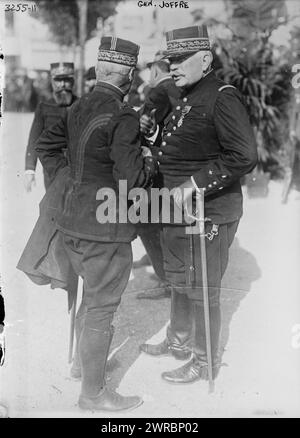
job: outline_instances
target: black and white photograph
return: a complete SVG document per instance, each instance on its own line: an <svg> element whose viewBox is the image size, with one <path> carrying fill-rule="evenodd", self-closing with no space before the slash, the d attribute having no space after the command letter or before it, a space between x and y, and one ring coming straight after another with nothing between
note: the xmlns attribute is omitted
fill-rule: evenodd
<svg viewBox="0 0 300 438"><path fill-rule="evenodd" d="M0 214L0 419L76 418L96 420L97 432L136 434L140 432L200 432L200 418L300 418L300 2L296 0L109 0L0 0Z"/></svg>

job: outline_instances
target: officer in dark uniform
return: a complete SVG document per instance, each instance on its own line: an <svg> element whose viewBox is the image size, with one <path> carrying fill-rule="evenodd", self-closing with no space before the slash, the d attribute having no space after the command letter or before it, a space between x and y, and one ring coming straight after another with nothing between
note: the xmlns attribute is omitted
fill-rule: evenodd
<svg viewBox="0 0 300 438"><path fill-rule="evenodd" d="M152 158L150 151L141 147L138 114L131 108L122 103L124 96L128 93L137 61L139 46L131 42L114 37L102 37L96 66L97 84L92 92L81 97L68 111L66 119L44 132L37 142L36 149L43 165L52 178L67 163L62 150L67 146L70 159L71 172L64 189L64 203L63 210L57 220L66 253L77 274L83 277L85 314L82 331L79 338L79 354L82 377L82 382L79 406L84 409L118 411L139 406L142 402L139 397L124 397L106 387L105 382L105 371L109 350L113 335L112 320L127 284L132 266L132 255L131 242L136 236L135 226L127 221L121 221L121 216L127 215L127 197L118 200L118 187L126 183L128 191L134 187L150 188L156 169L156 160ZM102 190L109 194L114 193L118 202L112 205L111 213L115 218L105 218L102 212L104 197Z"/></svg>
<svg viewBox="0 0 300 438"><path fill-rule="evenodd" d="M140 125L142 134L147 132L147 123L144 130L144 122L150 115L155 113L155 120L162 130L164 120L171 111L173 106L181 94L179 90L170 74L170 66L169 61L165 59L162 51L158 51L155 55L153 62L146 64L150 71L149 89L143 106L140 111ZM149 258L153 266L155 273L159 279L159 283L154 287L136 295L138 299L158 299L170 296L170 291L165 276L163 265L163 259L162 250L160 242L160 236L161 224L139 224L138 229L138 233L147 252L146 258ZM144 257L141 261L135 262L134 267L137 267L148 264Z"/></svg>
<svg viewBox="0 0 300 438"><path fill-rule="evenodd" d="M204 188L205 200L207 265L211 324L211 335L214 376L218 370L218 346L221 323L220 304L220 294L221 280L228 262L228 250L234 238L242 212L242 196L240 178L253 169L257 161L257 152L254 137L240 93L232 86L228 85L216 78L211 68L212 58L206 26L193 26L166 32L167 48L166 55L171 62L170 70L177 86L183 89L182 96L166 121L159 148L153 147L159 161L159 172L162 178L163 186L173 190L175 203L181 206L193 195L198 188ZM171 354L179 359L190 359L184 366L169 372L165 372L161 375L166 381L176 383L189 383L201 378L207 379L207 365L199 235L189 235L186 231L187 221L180 224L163 224L162 239L166 277L172 286L171 313L166 339L159 345L141 344L142 351L152 355ZM154 120L149 120L150 134L156 130Z"/></svg>
<svg viewBox="0 0 300 438"><path fill-rule="evenodd" d="M85 90L84 88L85 93L92 92L96 84L96 77L95 68L96 67L92 66L87 71L85 75Z"/></svg>
<svg viewBox="0 0 300 438"><path fill-rule="evenodd" d="M48 128L65 116L67 107L68 107L76 100L76 96L74 95L72 90L74 85L74 64L65 62L63 63L54 63L50 64L51 83L53 90L53 97L49 100L45 102L40 102L37 106L29 136L25 159L25 187L27 191L31 191L33 183L35 185L35 171L37 163L37 155L35 149L35 143L44 130ZM52 181L44 169L44 179L45 189L47 189Z"/></svg>
<svg viewBox="0 0 300 438"><path fill-rule="evenodd" d="M33 184L35 184L35 171L38 157L35 148L35 143L43 131L55 124L60 120L65 117L68 107L77 99L73 93L74 81L74 63L62 62L64 63L54 63L50 64L50 69L51 83L53 91L53 97L45 102L40 102L36 109L32 125L29 136L25 159L25 187L28 192L31 191ZM70 271L68 293L69 305L73 297L74 291L77 291L78 282L78 278L75 273ZM53 180L48 173L47 169L43 168L45 190L47 190ZM78 371L75 361L71 370L71 376L77 377Z"/></svg>
<svg viewBox="0 0 300 438"><path fill-rule="evenodd" d="M159 125L163 123L167 115L171 112L172 108L180 96L180 90L176 86L174 80L170 74L170 64L168 59L164 58L164 54L163 51L158 51L155 55L153 62L148 63L147 66L150 70L149 90L145 98L145 102L140 112L141 116L145 115L150 115L151 111L155 108L155 120ZM143 123L143 117L141 120L141 131L144 132Z"/></svg>

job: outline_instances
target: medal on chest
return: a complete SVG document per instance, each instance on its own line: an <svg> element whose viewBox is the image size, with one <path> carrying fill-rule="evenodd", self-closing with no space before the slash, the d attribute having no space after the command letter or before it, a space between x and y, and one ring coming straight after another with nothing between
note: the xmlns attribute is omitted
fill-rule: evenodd
<svg viewBox="0 0 300 438"><path fill-rule="evenodd" d="M189 112L191 110L192 106L186 105L182 108L182 110L181 115L177 123L177 127L181 127L183 123L183 121L185 117Z"/></svg>

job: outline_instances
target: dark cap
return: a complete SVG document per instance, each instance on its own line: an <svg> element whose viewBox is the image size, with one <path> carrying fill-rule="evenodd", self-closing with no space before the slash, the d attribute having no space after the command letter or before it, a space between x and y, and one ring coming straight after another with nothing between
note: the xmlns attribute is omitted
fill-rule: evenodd
<svg viewBox="0 0 300 438"><path fill-rule="evenodd" d="M105 61L119 64L124 65L131 67L135 67L137 63L139 51L139 46L134 43L130 41L115 37L110 36L106 36L101 38L101 40L98 52L98 61Z"/></svg>
<svg viewBox="0 0 300 438"><path fill-rule="evenodd" d="M50 64L50 70L51 78L53 79L74 78L74 63L68 62L62 62L60 63L54 63Z"/></svg>
<svg viewBox="0 0 300 438"><path fill-rule="evenodd" d="M91 80L96 79L95 67L93 66L94 67L90 67L87 71L85 75L85 79L87 80Z"/></svg>
<svg viewBox="0 0 300 438"><path fill-rule="evenodd" d="M155 55L153 61L146 64L147 66L147 68L151 68L152 65L157 62L164 62L169 65L169 60L167 59L166 58L163 50L160 50L155 53Z"/></svg>
<svg viewBox="0 0 300 438"><path fill-rule="evenodd" d="M206 25L197 25L199 26L194 26L176 29L166 32L166 37L167 49L164 53L164 57L168 58L171 57L178 57L183 55L195 53L199 51L206 50L210 50L210 43L209 39Z"/></svg>

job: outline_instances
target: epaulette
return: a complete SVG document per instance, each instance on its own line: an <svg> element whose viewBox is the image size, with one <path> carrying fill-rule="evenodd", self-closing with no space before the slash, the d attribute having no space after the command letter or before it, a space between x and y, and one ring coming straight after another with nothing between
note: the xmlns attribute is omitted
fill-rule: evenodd
<svg viewBox="0 0 300 438"><path fill-rule="evenodd" d="M231 88L235 89L237 88L232 85L227 84L222 86L218 89L218 91L222 91L227 88Z"/></svg>

